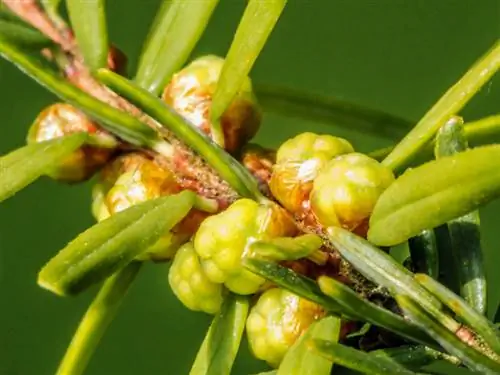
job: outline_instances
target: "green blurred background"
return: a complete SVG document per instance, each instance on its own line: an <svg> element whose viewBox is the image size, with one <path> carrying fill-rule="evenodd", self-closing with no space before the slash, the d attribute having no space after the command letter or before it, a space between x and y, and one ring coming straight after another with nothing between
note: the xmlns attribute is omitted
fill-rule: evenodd
<svg viewBox="0 0 500 375"><path fill-rule="evenodd" d="M390 112L414 121L419 119L447 88L459 78L471 63L491 46L500 34L500 2L496 0L290 0L280 22L252 72L253 82L284 85L333 96ZM44 179L0 205L0 375L52 375L95 289L76 298L60 299L36 286L37 271L52 255L81 231L93 224L90 212L90 183L70 188ZM208 316L189 312L174 298L167 284L167 265L148 265L139 276L119 315L110 328L86 372L92 375L187 374L209 322ZM38 112L56 99L5 61L0 61L0 87L1 119L0 154L23 145L26 130ZM108 0L111 39L129 55L132 70L159 1L145 0ZM266 114L264 124L257 140L265 146L276 146L289 137L303 130L333 133L347 137L363 152L388 144L389 140L347 129ZM225 55L246 1L222 0L206 34L196 49L195 55L211 53ZM483 237L490 284L490 315L494 313L500 298L498 220L499 202L482 210ZM474 119L499 112L500 86L498 77L472 101L464 113L465 119ZM234 368L234 374L251 374L267 367L251 358L245 344ZM444 368L443 373L460 373Z"/></svg>

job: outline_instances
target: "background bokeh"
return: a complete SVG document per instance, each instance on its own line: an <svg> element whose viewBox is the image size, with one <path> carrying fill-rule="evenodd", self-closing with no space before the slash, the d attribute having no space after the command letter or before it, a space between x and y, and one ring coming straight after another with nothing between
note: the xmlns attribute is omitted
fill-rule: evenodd
<svg viewBox="0 0 500 375"><path fill-rule="evenodd" d="M291 0L278 26L252 72L253 82L285 85L332 96L387 111L417 121L449 86L455 82L473 61L487 50L500 35L500 2L496 0ZM36 286L37 271L52 255L81 231L93 224L90 212L90 183L69 188L45 178L0 205L0 375L52 375L95 289L76 298L60 299ZM187 374L209 322L209 317L185 310L171 293L167 284L167 265L148 265L142 272L88 368L89 375ZM5 61L0 61L0 155L24 144L26 130L38 112L56 99ZM159 2L150 0L109 0L109 17L111 39L129 55L132 73L143 41ZM289 137L303 130L326 132L347 137L363 152L388 144L389 140L347 129L266 114L264 124L256 140L266 146L276 146ZM246 1L224 0L220 4L206 34L196 49L195 55L213 53L224 56ZM482 210L482 231L490 284L490 316L496 308L500 297L498 218L500 205L496 202ZM500 81L497 77L474 99L463 113L466 119L474 119L498 112L500 100ZM251 358L245 342L233 374L251 374L267 367ZM460 373L442 368L443 373Z"/></svg>

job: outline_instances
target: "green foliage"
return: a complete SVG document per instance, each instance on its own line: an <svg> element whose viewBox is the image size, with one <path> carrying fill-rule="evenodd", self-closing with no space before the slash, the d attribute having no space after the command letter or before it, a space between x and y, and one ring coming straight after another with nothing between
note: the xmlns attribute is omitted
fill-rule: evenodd
<svg viewBox="0 0 500 375"><path fill-rule="evenodd" d="M313 338L320 339L326 339L337 342L340 336L341 324L341 319L331 316L313 323L302 335L288 351L282 361L276 375L302 375L306 374L323 375L330 375L332 364L330 360L323 358L315 352L309 350L310 344Z"/></svg>
<svg viewBox="0 0 500 375"><path fill-rule="evenodd" d="M160 142L156 132L133 116L112 107L104 103L79 89L65 80L56 72L48 69L37 59L30 55L26 54L14 44L4 39L0 35L0 54L14 64L25 73L62 99L80 109L92 117L98 120L103 127L131 144L143 146L149 146L153 147Z"/></svg>
<svg viewBox="0 0 500 375"><path fill-rule="evenodd" d="M361 321L365 321L386 329L411 340L431 346L436 346L432 341L416 327L410 324L399 316L362 298L348 287L332 278L325 276L321 276L318 280L319 287L324 294L330 297L338 303L351 316L355 317Z"/></svg>
<svg viewBox="0 0 500 375"><path fill-rule="evenodd" d="M313 350L315 350L321 355L335 363L359 372L374 375L385 375L389 374L400 375L415 375L415 373L394 362L380 360L380 358L375 358L364 352L330 341L319 339L315 339L313 342Z"/></svg>
<svg viewBox="0 0 500 375"><path fill-rule="evenodd" d="M257 256L277 261L286 260L296 260L309 257L322 246L322 241L320 237L310 234L305 235L293 238L286 237L276 238L265 241L256 241L251 243L249 250Z"/></svg>
<svg viewBox="0 0 500 375"><path fill-rule="evenodd" d="M495 45L470 68L460 80L445 93L445 94L426 114L383 161L384 164L394 170L402 169L432 138L443 124L451 117L459 112L483 85L487 83L500 67L500 41L497 41Z"/></svg>
<svg viewBox="0 0 500 375"><path fill-rule="evenodd" d="M288 0L270 0L266 1L254 0L249 0L245 11L241 19L229 51L214 95L211 113L212 125L212 135L218 145L224 146L224 138L219 120L222 115L227 108L242 85L278 20Z"/></svg>
<svg viewBox="0 0 500 375"><path fill-rule="evenodd" d="M394 182L382 195L376 205L370 220L369 240L376 245L387 246L398 244L419 233L423 230L436 227L465 214L495 199L500 193L500 177L497 160L500 156L500 145L480 147L424 164L416 168L407 171Z"/></svg>
<svg viewBox="0 0 500 375"><path fill-rule="evenodd" d="M449 356L441 352L422 345L418 345L414 346L403 346L385 349L380 349L370 352L370 356L387 361L395 362L398 364L411 369L418 369L424 366L428 365L437 360L446 360L455 365L460 365L460 361L454 357Z"/></svg>
<svg viewBox="0 0 500 375"><path fill-rule="evenodd" d="M239 348L244 330L249 308L249 301L248 297L238 296L234 294L230 293L225 299L219 313L215 316L197 355L189 375L229 375Z"/></svg>
<svg viewBox="0 0 500 375"><path fill-rule="evenodd" d="M468 302L472 306L480 312L484 314L486 311L487 290L480 235L480 222L479 211L476 210L468 213L463 216L452 219L447 223L449 231L451 251L455 264L456 272L460 286L460 290L461 294ZM441 128L437 136L435 150L436 158L450 156L466 150L468 145L464 130L461 123L455 119L452 119Z"/></svg>
<svg viewBox="0 0 500 375"><path fill-rule="evenodd" d="M314 234L297 235L295 226L286 234L276 230L262 240L260 228L263 218L245 211L205 230L206 237L186 254L181 251L171 267L171 276L182 267L182 276L171 282L174 291L188 307L216 314L189 375L229 375L238 352L250 307L250 298L227 293L216 283L216 307L202 308L203 298L192 294L192 285L202 288L213 273L230 274L234 264L249 276L237 286L245 291L253 278L258 281L257 288L267 286L261 277L325 308L331 315L315 324L291 346L276 374L329 374L333 363L370 374L408 374L433 360L444 358L457 365L461 359L471 370L494 374L500 371L500 341L496 327L478 312L485 312L486 289L479 238L479 219L476 213L460 216L499 196L500 178L494 163L500 155L498 145L453 155L466 149L464 136L484 141L499 133L498 115L463 128L441 126L461 109L500 67L500 45L499 41L443 97L382 162L394 171L400 171L419 154L431 150L434 134L441 128L436 141L438 161L428 163L404 174L394 183L388 177L386 185L393 184L380 196L370 221L369 242L343 229L325 226L339 224L328 211L324 216L312 211L319 223L304 222L308 231L327 236L330 242L325 250L321 238ZM32 24L52 28L47 35L63 31L61 38L71 44L73 31L78 47L59 49L44 36L3 10L0 14L0 53L59 97L81 109L122 141L119 152L132 149L153 158L155 152L175 163L181 162L176 139L170 144L163 139L173 134L193 151L193 157L201 156L238 194L260 209L270 204L250 172L222 149L225 141L222 117L252 68L283 11L287 0L250 0L237 29L215 92L203 93L203 100L214 100L206 113L214 143L156 96L184 64L203 33L218 1L164 0L144 46L134 84L107 69L109 48L104 1L66 0L73 29L70 33L58 12L60 0L40 0L47 13ZM39 285L61 295L73 295L102 280L104 284L86 313L61 364L58 374L82 374L138 271L146 249L182 221L193 208L213 214L232 202L208 200L186 189L177 195L151 200L126 209L83 232L51 260L39 274ZM391 138L401 135L390 126L409 127L405 120L346 103L286 90L260 90L267 107L279 113L347 126ZM20 149L0 159L0 202L44 174L48 174L56 163L93 138L78 134ZM463 295L472 306L426 275L414 275L374 245L393 245L409 239L413 259L425 261L418 268L437 278L437 250L432 228L448 222L454 248L459 243ZM392 292L408 320L361 297L346 285L325 275L315 280L269 260L294 262L292 268L317 263L303 273L314 278L337 267L335 256L325 251L334 249L367 279ZM365 353L338 344L342 319L368 322L426 346ZM87 68L106 85L145 114L129 114L92 97L95 82L84 72L78 84L87 94L41 63L42 55L52 61L66 74L77 74L81 55ZM359 173L351 166L343 171L358 182L373 178L366 170ZM351 229L361 232L380 194L376 193L366 214ZM210 265L193 262L208 248L215 259ZM52 47L41 54L26 53L23 47ZM320 203L331 208L333 198L326 193ZM437 342L456 358L434 351ZM231 253L231 241L241 241L241 247ZM221 252L216 236L229 243ZM147 117L150 125L157 121L161 125L154 129L141 121ZM34 2L27 5L36 14L39 4ZM366 203L357 195L345 200ZM355 208L352 204L343 208L351 215ZM300 200L299 211L309 206ZM331 173L334 182L339 179L338 173ZM101 94L115 96L99 87ZM226 298L218 312L221 296ZM280 316L278 309L268 316ZM294 212L301 221L303 212ZM238 157L238 149L229 151Z"/></svg>
<svg viewBox="0 0 500 375"><path fill-rule="evenodd" d="M77 330L73 337L64 357L59 367L56 375L64 375L68 374L77 375L83 374L92 355L95 351L102 337L116 315L125 297L141 266L141 262L132 262L124 268L108 278L103 284L97 295L90 305L81 321Z"/></svg>
<svg viewBox="0 0 500 375"><path fill-rule="evenodd" d="M105 0L94 0L90 1L74 0L66 0L68 12L71 21L71 25L76 37L77 42L86 64L92 70L96 70L107 66L108 51L109 47L105 9Z"/></svg>
<svg viewBox="0 0 500 375"><path fill-rule="evenodd" d="M471 145L476 146L496 143L500 141L499 135L500 133L500 115L493 115L475 121L471 121L464 124L464 129L465 137ZM435 144L435 142L431 142L426 144L424 148L418 153L417 161L422 160L428 160L432 158ZM379 161L383 160L394 148L393 146L387 147L370 152L368 155ZM412 166L415 163L411 163Z"/></svg>
<svg viewBox="0 0 500 375"><path fill-rule="evenodd" d="M274 283L278 286L288 290L299 296L321 305L330 312L337 315L341 314L342 310L337 302L323 294L317 284L313 280L296 273L290 269L268 261L255 258L245 258L242 263L247 269Z"/></svg>
<svg viewBox="0 0 500 375"><path fill-rule="evenodd" d="M500 363L492 360L465 343L456 336L456 333L449 330L428 314L416 303L406 296L402 295L396 295L398 303L405 313L412 321L423 329L441 345L446 350L453 355L459 358L470 368L474 371L486 374L498 374L500 371Z"/></svg>
<svg viewBox="0 0 500 375"><path fill-rule="evenodd" d="M76 134L22 147L0 158L0 202L10 197L37 179L44 174L49 173L51 169L83 144L87 139L87 134L83 133L76 133Z"/></svg>
<svg viewBox="0 0 500 375"><path fill-rule="evenodd" d="M366 277L376 283L388 289L393 293L399 293L409 295L426 309L433 310L440 307L439 301L433 296L428 293L417 283L413 279L412 273L398 263L390 256L386 253L372 245L371 243L356 235L340 228L332 227L328 229L329 239L333 246L339 251L341 255Z"/></svg>
<svg viewBox="0 0 500 375"><path fill-rule="evenodd" d="M59 295L70 295L75 294L104 279L125 266L161 237L168 230L172 228L187 215L194 203L195 194L189 191L184 191L178 194L144 202L124 210L97 224L80 234L46 264L40 272L38 280L39 285Z"/></svg>
<svg viewBox="0 0 500 375"><path fill-rule="evenodd" d="M425 273L437 279L439 275L439 256L436 236L433 229L426 229L419 234L409 239L408 244L414 271L415 272L420 272Z"/></svg>
<svg viewBox="0 0 500 375"><path fill-rule="evenodd" d="M467 122L464 126L465 137L472 145L476 146L480 143L492 143L498 141L497 137L499 133L500 123L500 115L496 114L498 115L489 116L475 121Z"/></svg>
<svg viewBox="0 0 500 375"><path fill-rule="evenodd" d="M164 0L154 22L140 58L138 70L134 80L140 86L153 94L158 95L171 78L173 74L183 66L202 35L214 10L220 0L195 1L173 0Z"/></svg>
<svg viewBox="0 0 500 375"><path fill-rule="evenodd" d="M492 323L486 318L475 310L475 306L465 301L443 285L426 275L421 274L415 276L415 279L429 291L435 295L444 304L452 311L456 314L458 318L474 329L494 351L500 355L500 337Z"/></svg>

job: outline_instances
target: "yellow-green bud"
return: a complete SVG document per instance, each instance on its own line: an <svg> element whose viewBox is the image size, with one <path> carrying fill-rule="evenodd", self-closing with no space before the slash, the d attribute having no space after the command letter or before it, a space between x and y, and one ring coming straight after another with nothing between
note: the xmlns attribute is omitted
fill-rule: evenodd
<svg viewBox="0 0 500 375"><path fill-rule="evenodd" d="M272 288L262 294L256 304L251 310L247 319L246 328L248 340L252 351L256 357L267 362L274 367L278 367L283 358L288 350L313 322L323 317L325 313L321 306L300 297L286 290L279 288Z"/></svg>
<svg viewBox="0 0 500 375"><path fill-rule="evenodd" d="M191 242L187 243L180 248L176 254L169 271L169 283L174 293L183 304L188 308L195 311L202 311L211 314L213 314L219 311L223 298L224 289L222 284L217 284L210 281L205 274L202 268L198 257Z"/></svg>
<svg viewBox="0 0 500 375"><path fill-rule="evenodd" d="M208 218L202 223L194 238L195 249L201 260L202 266L208 278L214 283L224 283L227 288L235 293L244 295L256 293L264 283L264 279L246 270L240 262L248 249L247 245L254 240L293 235L296 231L296 227L285 212L276 205L261 205L249 199L240 199L223 212Z"/></svg>
<svg viewBox="0 0 500 375"><path fill-rule="evenodd" d="M394 175L392 171L375 160L365 155L358 153L352 153L337 157L331 161L324 167L315 180L311 196L311 208L321 224L325 226L341 226L349 230L354 230L367 222L379 197L383 192L394 180Z"/></svg>

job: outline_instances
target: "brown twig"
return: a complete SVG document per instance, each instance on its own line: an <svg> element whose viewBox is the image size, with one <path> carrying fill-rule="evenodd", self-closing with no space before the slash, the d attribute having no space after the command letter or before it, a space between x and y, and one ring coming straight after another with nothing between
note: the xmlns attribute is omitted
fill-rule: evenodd
<svg viewBox="0 0 500 375"><path fill-rule="evenodd" d="M36 0L2 0L2 3L14 13L36 28L66 51L69 51L75 47L70 37L65 33L69 32L69 29L65 28L67 30L62 29L55 24L46 13L42 11Z"/></svg>

